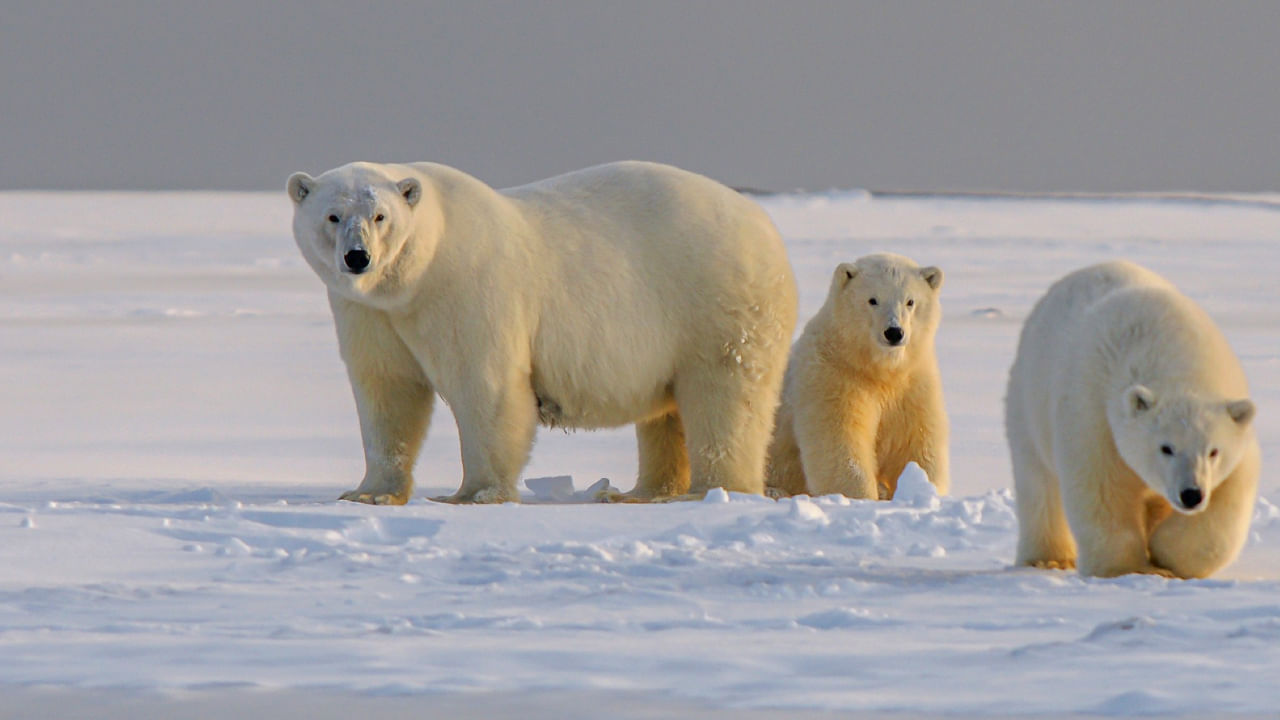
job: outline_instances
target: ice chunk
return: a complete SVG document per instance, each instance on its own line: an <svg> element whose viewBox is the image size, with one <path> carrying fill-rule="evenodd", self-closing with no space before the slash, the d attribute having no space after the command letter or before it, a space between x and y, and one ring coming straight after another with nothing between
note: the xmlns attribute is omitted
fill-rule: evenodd
<svg viewBox="0 0 1280 720"><path fill-rule="evenodd" d="M565 502L573 498L574 492L572 476L566 475L530 478L524 480L525 485L534 493L536 499L550 501Z"/></svg>

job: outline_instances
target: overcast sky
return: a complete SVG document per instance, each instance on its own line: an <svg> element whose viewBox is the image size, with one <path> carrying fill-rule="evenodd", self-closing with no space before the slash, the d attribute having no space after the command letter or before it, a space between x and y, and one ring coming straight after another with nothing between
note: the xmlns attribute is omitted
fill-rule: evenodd
<svg viewBox="0 0 1280 720"><path fill-rule="evenodd" d="M738 186L774 189L848 187L911 189L1280 191L1280 2L854 2L640 1L396 2L337 0L64 2L0 0L0 189L279 189L295 169L315 173L350 160L445 162L502 187L609 160L646 159L675 163Z"/></svg>

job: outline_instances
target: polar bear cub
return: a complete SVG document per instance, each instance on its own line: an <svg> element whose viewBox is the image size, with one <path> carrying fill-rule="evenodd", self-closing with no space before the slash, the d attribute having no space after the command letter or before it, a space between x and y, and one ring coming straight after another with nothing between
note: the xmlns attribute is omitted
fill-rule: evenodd
<svg viewBox="0 0 1280 720"><path fill-rule="evenodd" d="M908 258L887 253L871 255L836 267L825 304L807 324L792 350L769 456L767 483L775 494L840 494L863 499L892 499L899 476L909 461L918 463L941 494L949 489L948 425L934 343L941 313L939 295L944 273L938 267L921 267Z"/></svg>
<svg viewBox="0 0 1280 720"><path fill-rule="evenodd" d="M639 444L639 477L634 495L646 499L717 488L762 493L765 456L796 313L796 289L783 244L771 220L757 204L717 182L670 166L630 162L599 166L500 192L457 170L435 163L342 165L315 178L300 172L289 178L286 189L295 205L293 232L303 256L327 286L341 352L355 397L366 459L364 481L344 499L375 503L405 503L412 492L412 471L437 393L450 405L459 427L463 465L462 487L448 499L457 502L518 501L517 477L529 458L537 424L589 429L635 423Z"/></svg>
<svg viewBox="0 0 1280 720"><path fill-rule="evenodd" d="M1162 277L1129 262L1111 262L1078 270L1059 280L1035 306L1022 332L1006 396L1006 429L1011 451L1019 526L1017 564L1061 568L1076 565L1083 575L1112 576L1134 572L1204 578L1235 559L1245 540L1257 487L1260 457L1252 423L1255 411L1240 363L1209 316Z"/></svg>

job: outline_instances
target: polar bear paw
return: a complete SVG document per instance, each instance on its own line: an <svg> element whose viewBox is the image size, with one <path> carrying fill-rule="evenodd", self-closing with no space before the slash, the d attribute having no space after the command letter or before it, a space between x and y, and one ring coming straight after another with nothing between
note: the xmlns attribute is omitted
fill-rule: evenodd
<svg viewBox="0 0 1280 720"><path fill-rule="evenodd" d="M342 494L338 500L375 505L405 505L408 499L407 496L403 496L391 493L374 493L357 490L353 490Z"/></svg>
<svg viewBox="0 0 1280 720"><path fill-rule="evenodd" d="M498 488L487 488L468 493L459 492L448 496L431 497L432 501L451 504L497 504L509 502L519 502L519 495L508 493Z"/></svg>
<svg viewBox="0 0 1280 720"><path fill-rule="evenodd" d="M594 500L599 503L620 504L637 504L655 502L652 498L645 497L637 495L632 492L622 492L613 488L606 488L595 493Z"/></svg>
<svg viewBox="0 0 1280 720"><path fill-rule="evenodd" d="M1076 568L1076 563L1074 559L1064 559L1060 560L1040 560L1029 563L1029 566L1040 569L1051 570L1070 570Z"/></svg>
<svg viewBox="0 0 1280 720"><path fill-rule="evenodd" d="M1136 571L1143 574L1153 575L1171 579L1179 579L1179 576L1167 569L1153 564L1149 564Z"/></svg>
<svg viewBox="0 0 1280 720"><path fill-rule="evenodd" d="M659 504L690 501L702 501L705 497L706 491L687 493L679 495L651 497L639 495L629 492L625 493L612 489L606 489L596 493L595 500L600 503L623 504Z"/></svg>

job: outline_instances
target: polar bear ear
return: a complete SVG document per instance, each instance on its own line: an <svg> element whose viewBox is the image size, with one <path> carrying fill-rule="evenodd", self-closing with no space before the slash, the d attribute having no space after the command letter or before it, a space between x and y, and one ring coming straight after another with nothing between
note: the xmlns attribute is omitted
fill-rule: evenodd
<svg viewBox="0 0 1280 720"><path fill-rule="evenodd" d="M1156 400L1154 395L1150 389L1140 384L1136 384L1128 388L1125 392L1125 406L1129 411L1131 416L1135 417L1151 409L1155 404Z"/></svg>
<svg viewBox="0 0 1280 720"><path fill-rule="evenodd" d="M1243 426L1248 424L1254 418L1256 411L1256 406L1248 399L1242 399L1227 403L1226 409L1230 417L1238 424Z"/></svg>
<svg viewBox="0 0 1280 720"><path fill-rule="evenodd" d="M920 269L920 275L932 289L939 289L943 282L944 274L942 270L934 265Z"/></svg>
<svg viewBox="0 0 1280 720"><path fill-rule="evenodd" d="M287 193L295 204L300 203L311 193L314 187L315 183L314 179L305 172L297 172L290 176L287 182Z"/></svg>
<svg viewBox="0 0 1280 720"><path fill-rule="evenodd" d="M416 206L421 196L421 185L419 181L413 178L407 178L397 183L398 190L409 206L412 207Z"/></svg>
<svg viewBox="0 0 1280 720"><path fill-rule="evenodd" d="M853 263L841 263L837 268L833 276L833 280L838 286L842 288L859 273L859 268Z"/></svg>

